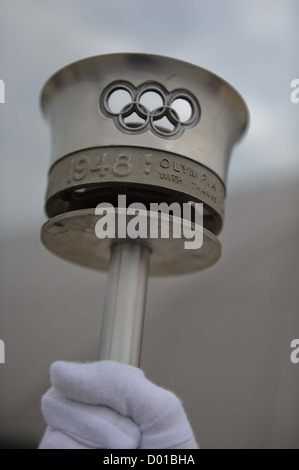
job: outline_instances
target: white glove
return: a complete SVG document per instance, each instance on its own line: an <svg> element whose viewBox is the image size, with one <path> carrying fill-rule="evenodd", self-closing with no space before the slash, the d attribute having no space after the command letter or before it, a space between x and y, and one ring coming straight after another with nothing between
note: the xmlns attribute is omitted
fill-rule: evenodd
<svg viewBox="0 0 299 470"><path fill-rule="evenodd" d="M135 367L111 361L106 361L84 364L59 361L51 365L50 372L52 387L42 398L42 411L48 426L39 446L40 449L84 449L88 448L119 449L198 449L192 430L180 401L173 393L155 385L147 379L142 371Z"/></svg>

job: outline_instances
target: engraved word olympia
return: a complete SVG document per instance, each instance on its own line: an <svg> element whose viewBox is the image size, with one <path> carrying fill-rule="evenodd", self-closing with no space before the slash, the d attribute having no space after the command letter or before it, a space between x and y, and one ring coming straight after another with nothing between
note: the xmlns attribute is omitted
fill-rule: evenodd
<svg viewBox="0 0 299 470"><path fill-rule="evenodd" d="M155 135L161 138L175 139L181 136L187 128L191 128L198 124L201 113L201 109L197 100L189 91L182 89L178 89L168 93L166 88L160 84L155 82L145 83L136 88L131 83L123 81L118 81L110 84L103 91L100 98L100 109L104 115L113 119L115 126L121 131L128 134L139 134L149 130Z"/></svg>
<svg viewBox="0 0 299 470"><path fill-rule="evenodd" d="M217 190L215 180L204 172L199 173L198 170L187 164L179 164L176 159L171 160L165 157L155 162L153 155L149 153L143 155L143 159L138 154L138 163L131 154L121 152L115 155L111 155L107 152L103 152L94 159L86 155L71 159L67 172L66 179L67 184L74 182L80 182L94 174L100 178L107 176L112 173L117 176L122 177L129 176L137 162L139 169L142 161L143 161L143 171L146 176L156 170L160 179L167 183L172 183L176 185L183 185L188 184L184 177L189 178L189 183L193 192L197 194L203 194L216 204L218 200Z"/></svg>

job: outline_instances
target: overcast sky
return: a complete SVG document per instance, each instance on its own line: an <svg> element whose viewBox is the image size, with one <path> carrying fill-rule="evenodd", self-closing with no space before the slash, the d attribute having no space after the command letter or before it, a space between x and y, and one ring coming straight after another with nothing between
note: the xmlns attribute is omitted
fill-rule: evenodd
<svg viewBox="0 0 299 470"><path fill-rule="evenodd" d="M299 2L295 0L129 0L125 2L117 0L0 0L0 77L6 85L6 104L0 104L0 144L2 169L0 178L1 216L1 231L7 233L40 224L44 221L43 204L50 153L48 128L41 115L38 103L40 90L45 82L55 71L71 62L93 55L117 52L145 52L170 56L187 61L208 69L230 82L241 94L248 103L251 119L249 131L245 139L234 151L229 174L228 188L229 192L272 184L286 184L298 176L298 131L299 105L290 102L290 82L299 76L298 45L299 17Z"/></svg>

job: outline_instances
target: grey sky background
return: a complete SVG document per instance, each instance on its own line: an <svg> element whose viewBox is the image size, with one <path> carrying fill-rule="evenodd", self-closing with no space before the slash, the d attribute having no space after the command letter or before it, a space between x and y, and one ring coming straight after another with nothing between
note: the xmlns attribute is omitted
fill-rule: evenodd
<svg viewBox="0 0 299 470"><path fill-rule="evenodd" d="M298 124L299 106L290 102L290 84L293 78L299 78L298 50L299 4L297 0L150 0L128 0L124 2L116 0L0 0L0 78L4 80L6 88L6 103L0 105L0 143L1 159L0 190L1 232L7 234L22 229L39 228L44 221L43 204L50 153L49 131L39 109L39 95L44 82L58 69L74 61L93 55L117 52L144 52L171 56L207 68L232 84L246 100L250 113L250 128L245 138L233 153L228 182L229 193L245 190L256 190L262 186L287 184L298 177Z"/></svg>

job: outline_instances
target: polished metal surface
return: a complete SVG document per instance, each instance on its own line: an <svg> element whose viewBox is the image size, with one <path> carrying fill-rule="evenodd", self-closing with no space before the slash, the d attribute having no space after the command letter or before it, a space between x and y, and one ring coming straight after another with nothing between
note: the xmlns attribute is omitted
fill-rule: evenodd
<svg viewBox="0 0 299 470"><path fill-rule="evenodd" d="M69 154L91 148L123 146L145 148L149 150L159 150L183 156L202 164L211 170L225 183L228 163L232 147L241 137L247 125L248 115L246 105L240 96L229 84L213 73L192 64L172 58L147 54L135 54L125 53L91 57L67 66L55 74L45 85L41 97L42 109L52 129L52 164ZM169 97L173 93L189 94L198 102L200 109L200 117L196 117L197 126L186 128L183 134L176 138L171 135L160 137L149 128L141 133L136 133L134 129L136 123L132 123L131 133L121 132L114 122L101 107L107 88L116 85L120 89L123 82L134 90L138 90L143 86L164 89ZM134 97L130 97L129 102L125 102L124 107L135 101Z"/></svg>
<svg viewBox="0 0 299 470"><path fill-rule="evenodd" d="M176 201L182 204L187 201L203 202L205 206L204 226L215 234L219 233L223 225L226 175L231 149L243 134L248 120L247 108L239 94L226 82L214 74L195 65L171 58L145 54L110 54L86 59L67 66L55 74L45 85L41 97L42 109L51 127L52 143L52 153L45 207L49 217L75 210L94 207L100 202L112 202L119 193L126 194L132 203L137 201L147 204L157 200L169 202Z"/></svg>
<svg viewBox="0 0 299 470"><path fill-rule="evenodd" d="M52 76L44 87L41 97L42 110L51 128L52 149L45 208L49 219L42 228L41 240L50 251L70 261L92 268L109 270L101 336L100 359L112 359L139 365L142 326L148 273L155 275L183 274L202 270L214 264L220 258L221 248L216 237L223 225L227 170L232 147L242 136L247 126L248 116L246 105L238 93L226 82L214 74L195 65L171 58L156 55L123 53L92 57L69 65ZM187 202L196 216L195 203L202 203L203 217L200 223L193 218L191 226L202 241L195 249L186 249L186 237L183 229L179 238L174 235L175 231L187 224L183 212L170 217L173 231L169 238L147 235L139 238L128 234L123 238L117 229L110 238L97 237L96 225L100 217L95 210L99 203L109 206L115 216L126 220L127 226L133 217L126 212L132 203L140 203L145 210L139 211L140 220L148 224L152 214L151 205L165 203L168 207L175 202L181 210ZM126 196L126 206L118 206L118 195ZM159 230L166 215L161 213L159 217Z"/></svg>
<svg viewBox="0 0 299 470"><path fill-rule="evenodd" d="M99 357L100 360L112 360L133 365L139 367L144 314L147 288L148 276L148 270L151 250L147 247L136 243L129 242L115 244L111 248L111 253L102 320Z"/></svg>

